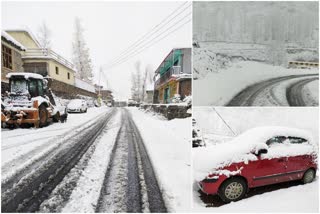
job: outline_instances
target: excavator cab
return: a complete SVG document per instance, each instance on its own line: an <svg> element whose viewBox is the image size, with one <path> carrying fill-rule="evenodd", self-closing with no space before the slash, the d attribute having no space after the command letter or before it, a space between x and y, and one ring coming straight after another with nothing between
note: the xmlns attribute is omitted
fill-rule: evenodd
<svg viewBox="0 0 320 214"><path fill-rule="evenodd" d="M49 92L51 92L47 87L47 82L41 75L33 73L26 73L23 72L19 73L10 73L6 76L9 78L9 85L10 91L7 97L3 100L2 107L3 105L1 117L2 124L16 125L27 124L34 124L35 127L41 127L45 126L52 121L56 122L60 121L63 122L67 119L67 114L64 106L55 106L55 103L53 97Z"/></svg>

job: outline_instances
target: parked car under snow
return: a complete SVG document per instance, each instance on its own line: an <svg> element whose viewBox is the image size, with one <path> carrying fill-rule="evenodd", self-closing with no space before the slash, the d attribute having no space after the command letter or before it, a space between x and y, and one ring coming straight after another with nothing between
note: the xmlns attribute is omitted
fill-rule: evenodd
<svg viewBox="0 0 320 214"><path fill-rule="evenodd" d="M83 113L83 112L87 112L87 102L85 100L79 99L75 99L71 100L67 106L67 109L68 113L78 112Z"/></svg>
<svg viewBox="0 0 320 214"><path fill-rule="evenodd" d="M244 197L247 192L250 188L295 180L300 180L304 183L309 183L313 181L316 175L317 165L317 147L312 138L311 134L303 130L280 127L259 127L247 131L235 138L229 142L217 145L210 148L199 148L195 149L193 162L195 177L201 190L207 194L218 194L221 199L226 202L237 201Z"/></svg>

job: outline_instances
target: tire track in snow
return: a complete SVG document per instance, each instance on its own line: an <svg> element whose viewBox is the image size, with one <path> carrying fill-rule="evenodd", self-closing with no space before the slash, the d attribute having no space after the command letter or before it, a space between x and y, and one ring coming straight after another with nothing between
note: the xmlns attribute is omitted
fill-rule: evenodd
<svg viewBox="0 0 320 214"><path fill-rule="evenodd" d="M246 88L240 92L233 98L231 100L226 106L253 106L254 103L258 96L266 89L271 87L271 88L280 83L284 81L285 81L297 78L313 76L317 76L319 75L311 74L305 74L303 75L293 75L281 77L274 78L257 83L250 86Z"/></svg>
<svg viewBox="0 0 320 214"><path fill-rule="evenodd" d="M99 135L112 116L115 110L114 109L110 112L106 113L104 117L95 122L94 125L79 133L79 130L70 137L64 140L67 145L68 140L74 142L72 146L67 148L63 147L52 157L48 160L43 162L40 166L29 174L21 178L11 178L17 182L8 181L4 184L2 184L2 192L3 190L1 205L2 212L34 212L38 210L40 205L49 195L52 191L78 162Z"/></svg>
<svg viewBox="0 0 320 214"><path fill-rule="evenodd" d="M63 180L53 191L47 200L42 203L39 211L45 213L78 212L85 213L94 211L90 208L95 205L93 200L95 193L95 189L98 193L96 186L100 186L100 178L99 174L103 174L107 167L103 165L102 161L108 159L108 155L116 139L114 139L120 128L119 122L121 113L117 111L108 123L100 135L74 168L67 174Z"/></svg>
<svg viewBox="0 0 320 214"><path fill-rule="evenodd" d="M167 212L162 195L159 187L150 161L147 153L144 147L142 139L138 130L133 121L129 113L126 109L121 111L123 112L123 124L118 134L117 138L105 178L104 184L101 190L99 201L97 207L96 212Z"/></svg>
<svg viewBox="0 0 320 214"><path fill-rule="evenodd" d="M287 99L290 106L306 106L306 103L308 103L304 100L303 89L304 86L311 82L320 79L317 77L315 78L311 78L305 79L291 85L287 88L286 93Z"/></svg>
<svg viewBox="0 0 320 214"><path fill-rule="evenodd" d="M7 181L7 180L14 176L19 180L22 176L28 173L33 169L38 167L44 160L51 156L55 154L57 149L61 146L65 146L64 138L72 138L73 133L70 129L65 132L63 132L50 140L46 140L42 145L38 146L27 152L7 162L1 167L2 181L2 187ZM76 126L71 129L74 131L80 132L94 124L94 122L99 120L107 112L104 112L91 119L89 123L87 121ZM14 173L11 172L14 166ZM20 166L17 169L16 166ZM18 178L19 174L20 178Z"/></svg>

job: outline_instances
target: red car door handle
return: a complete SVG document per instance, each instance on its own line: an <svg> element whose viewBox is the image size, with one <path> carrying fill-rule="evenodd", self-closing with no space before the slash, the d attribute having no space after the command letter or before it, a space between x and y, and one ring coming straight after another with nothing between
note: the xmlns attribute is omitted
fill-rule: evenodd
<svg viewBox="0 0 320 214"><path fill-rule="evenodd" d="M284 159L278 159L278 162L284 162Z"/></svg>

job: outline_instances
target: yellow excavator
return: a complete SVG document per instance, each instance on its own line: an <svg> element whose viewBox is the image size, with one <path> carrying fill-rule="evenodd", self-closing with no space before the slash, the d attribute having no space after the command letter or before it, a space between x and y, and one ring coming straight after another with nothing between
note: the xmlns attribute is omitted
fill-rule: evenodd
<svg viewBox="0 0 320 214"><path fill-rule="evenodd" d="M23 126L28 126L32 125L37 128L47 126L51 122L65 122L67 118L66 106L57 105L54 99L51 91L47 86L47 80L42 76L38 74L32 73L16 72L18 73L10 73L6 76L9 80L9 87L10 91L5 93L5 95L1 97L1 123L2 127L7 127L11 128Z"/></svg>

